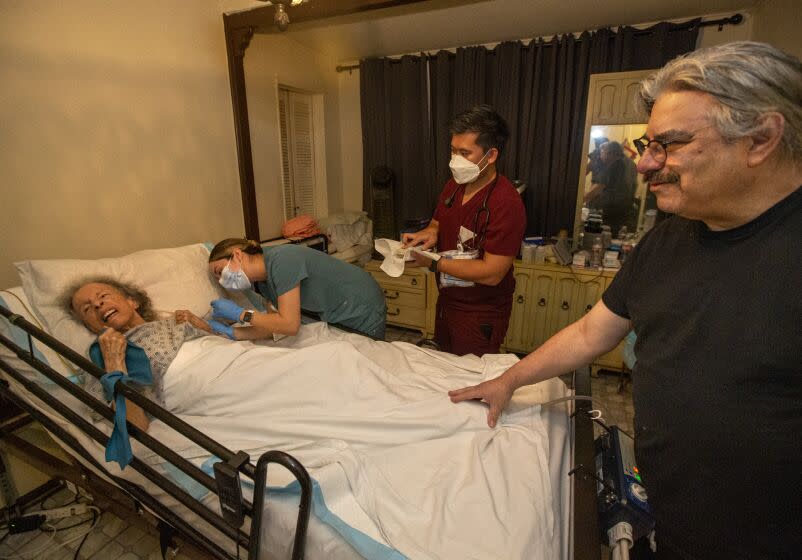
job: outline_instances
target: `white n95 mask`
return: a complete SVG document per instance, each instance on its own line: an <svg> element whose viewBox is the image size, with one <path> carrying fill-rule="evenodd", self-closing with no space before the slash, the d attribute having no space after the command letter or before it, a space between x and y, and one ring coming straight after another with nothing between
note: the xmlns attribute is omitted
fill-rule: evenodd
<svg viewBox="0 0 802 560"><path fill-rule="evenodd" d="M251 288L251 283L249 279L242 269L235 271L230 269L231 259L229 261L222 271L219 281L220 285L226 289L235 290L245 290Z"/></svg>
<svg viewBox="0 0 802 560"><path fill-rule="evenodd" d="M487 167L487 164L481 169L477 163L473 163L463 156L458 154L453 154L449 164L454 180L459 184L466 184L475 181L483 170ZM489 150L481 157L480 162L489 154Z"/></svg>

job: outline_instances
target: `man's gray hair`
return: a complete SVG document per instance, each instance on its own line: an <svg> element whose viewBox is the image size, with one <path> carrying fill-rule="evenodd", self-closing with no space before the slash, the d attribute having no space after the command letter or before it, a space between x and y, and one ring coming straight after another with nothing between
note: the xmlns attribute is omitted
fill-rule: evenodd
<svg viewBox="0 0 802 560"><path fill-rule="evenodd" d="M802 63L797 59L768 44L748 41L726 43L692 52L673 60L642 83L638 100L645 113L650 114L656 100L663 93L669 91L697 91L711 94L719 103L710 116L719 133L730 142L759 131L763 127L762 116L769 112L779 112L785 119L785 130L780 145L780 158L798 164L802 163Z"/></svg>

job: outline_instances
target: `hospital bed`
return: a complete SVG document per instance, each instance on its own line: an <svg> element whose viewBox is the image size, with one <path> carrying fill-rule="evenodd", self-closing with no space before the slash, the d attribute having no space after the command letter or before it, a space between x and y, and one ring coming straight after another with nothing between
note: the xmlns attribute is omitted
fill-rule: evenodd
<svg viewBox="0 0 802 560"><path fill-rule="evenodd" d="M157 419L146 434L130 426L136 460L124 471L104 461L103 447L110 432L110 412L106 404L95 400L71 379L81 369L85 375L102 375L81 354L58 340L65 337L76 350L86 347L70 333L76 326L54 318L52 295L69 282L96 272L135 282L149 292L157 309L187 308L202 316L210 299L223 294L206 272L207 247L197 246L141 252L123 258L94 261L44 261L24 263L19 267L24 286L0 291L0 367L5 382L0 387L1 394L42 424L75 460L73 466L42 458L30 449L22 449L40 465L56 465L52 474L92 485L89 492L102 492L153 516L166 536L181 539L200 557L232 559L247 551L247 558L358 558L449 557L426 551L399 552L393 544L404 541L402 528L385 527L382 508L368 512L351 493L360 494L358 489L327 493L332 488L349 485L311 461L306 464L295 456L306 456L304 448L262 449L245 457L238 447L228 447L125 386L119 390ZM540 513L554 521L548 550L553 558L599 558L599 545L594 480L569 476L570 471L593 472L593 443L588 401L534 408L544 428L544 445L548 449L545 479L553 495ZM435 374L449 368L502 370L510 364L502 358L458 358L406 344L376 342L317 324L304 326L298 336L265 345L283 351L319 353L320 344L347 343L389 372L414 364L425 369L431 366ZM207 456L232 465L243 477L243 525L222 512L211 459L199 460ZM535 387L527 397L543 403L568 393L559 379ZM589 396L589 372L586 368L573 375L572 390ZM205 451L187 456L176 451L186 445ZM26 447L12 435L3 435L6 445ZM499 494L516 489L513 480L498 487ZM88 405L96 411L95 419L80 412ZM496 513L517 517L518 511ZM531 477L537 477L536 466L531 465ZM407 475L414 480L418 475L414 470ZM498 505L487 503L488 512Z"/></svg>

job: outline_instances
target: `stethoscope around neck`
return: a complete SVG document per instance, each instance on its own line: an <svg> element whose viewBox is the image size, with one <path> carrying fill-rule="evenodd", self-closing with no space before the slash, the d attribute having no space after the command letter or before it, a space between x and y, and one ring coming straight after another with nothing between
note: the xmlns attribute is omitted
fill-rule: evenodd
<svg viewBox="0 0 802 560"><path fill-rule="evenodd" d="M486 234L489 223L490 213L489 208L487 203L492 193L496 186L498 178L498 173L488 185L482 204L477 211L474 217L473 229L474 237L473 245L475 249L481 248ZM453 192L444 202L445 208L451 208L455 197L461 186L464 190L465 184L458 184ZM479 228L480 220L480 216L484 216L484 221L481 228Z"/></svg>

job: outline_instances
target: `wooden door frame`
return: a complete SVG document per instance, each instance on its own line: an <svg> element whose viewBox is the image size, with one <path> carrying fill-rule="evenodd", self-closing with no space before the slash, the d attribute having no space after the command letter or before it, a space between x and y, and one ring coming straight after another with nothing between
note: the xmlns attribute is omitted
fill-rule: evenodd
<svg viewBox="0 0 802 560"><path fill-rule="evenodd" d="M244 57L254 33L275 33L273 20L274 6L261 6L248 10L223 14L223 19L234 122L245 234L248 239L260 240L256 199L252 149L248 113L244 66ZM324 19L380 9L391 8L424 1L425 0L340 0L328 3L313 2L292 8L291 16L294 23Z"/></svg>

